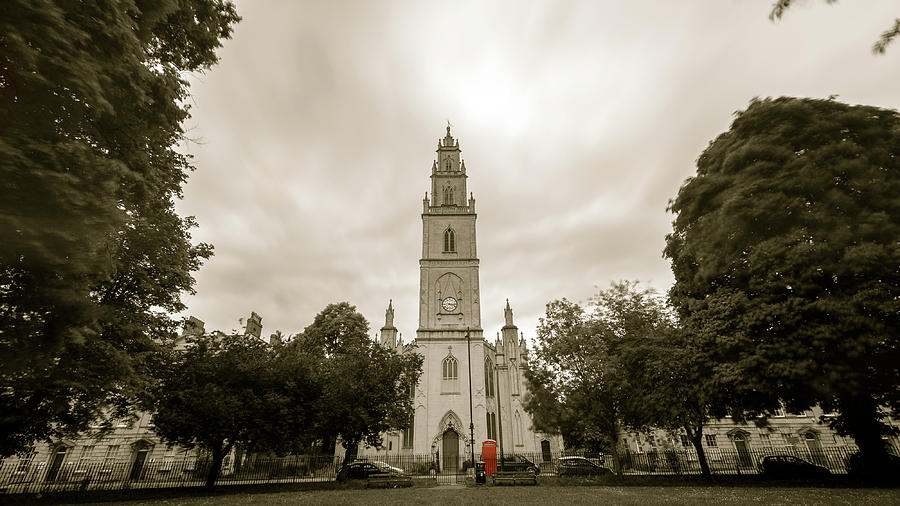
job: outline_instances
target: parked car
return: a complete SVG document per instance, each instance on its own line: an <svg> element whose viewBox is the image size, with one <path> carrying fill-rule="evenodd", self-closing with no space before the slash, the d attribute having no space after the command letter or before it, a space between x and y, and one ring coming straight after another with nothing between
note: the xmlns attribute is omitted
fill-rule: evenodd
<svg viewBox="0 0 900 506"><path fill-rule="evenodd" d="M790 455L769 455L761 458L758 466L760 473L768 477L783 478L810 478L827 476L831 474L827 468L813 464L797 457Z"/></svg>
<svg viewBox="0 0 900 506"><path fill-rule="evenodd" d="M382 461L374 461L373 464L384 472L392 474L405 474L404 469L398 467L392 466Z"/></svg>
<svg viewBox="0 0 900 506"><path fill-rule="evenodd" d="M535 463L521 455L513 454L504 455L502 462L502 468L504 472L521 472L525 471L530 472L536 475L540 473L539 467ZM498 461L498 471L500 468L500 464Z"/></svg>
<svg viewBox="0 0 900 506"><path fill-rule="evenodd" d="M605 467L599 465L584 457L579 457L573 456L571 457L562 457L558 459L557 466L557 474L560 476L600 476L611 475L612 471Z"/></svg>
<svg viewBox="0 0 900 506"><path fill-rule="evenodd" d="M403 469L391 466L383 462L377 461L376 462L362 461L358 460L341 467L336 476L337 481L342 482L353 479L367 479L372 475L385 473L397 476L404 475Z"/></svg>

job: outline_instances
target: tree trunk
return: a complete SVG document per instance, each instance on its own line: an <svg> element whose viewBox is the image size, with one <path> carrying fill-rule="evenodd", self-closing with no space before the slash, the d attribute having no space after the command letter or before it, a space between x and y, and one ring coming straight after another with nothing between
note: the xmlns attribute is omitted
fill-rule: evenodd
<svg viewBox="0 0 900 506"><path fill-rule="evenodd" d="M611 453L612 455L614 472L618 475L620 475L624 472L619 464L618 451L619 446L618 443L620 433L619 428L619 424L615 423L613 427L608 436L611 438L612 443L610 446Z"/></svg>
<svg viewBox="0 0 900 506"><path fill-rule="evenodd" d="M218 478L224 458L225 452L221 442L213 446L212 451L212 460L210 469L208 471L205 487L208 489L213 489Z"/></svg>
<svg viewBox="0 0 900 506"><path fill-rule="evenodd" d="M701 469L701 474L707 478L711 476L710 470L702 444L703 442L702 425L697 426L696 430L694 430L687 424L684 425L685 429L689 438L694 446L697 453L698 459Z"/></svg>
<svg viewBox="0 0 900 506"><path fill-rule="evenodd" d="M840 413L836 421L841 431L853 437L859 449L857 464L859 466L857 470L863 474L879 475L884 471L887 458L887 449L882 436L885 432L885 427L879 420L877 408L870 395L848 395L842 396L839 403Z"/></svg>
<svg viewBox="0 0 900 506"><path fill-rule="evenodd" d="M322 439L322 443L320 449L320 453L324 454L328 454L333 456L336 448L336 438L333 436L326 436Z"/></svg>
<svg viewBox="0 0 900 506"><path fill-rule="evenodd" d="M346 444L345 442L345 453L344 457L343 464L346 465L356 459L358 452L358 443L354 443Z"/></svg>

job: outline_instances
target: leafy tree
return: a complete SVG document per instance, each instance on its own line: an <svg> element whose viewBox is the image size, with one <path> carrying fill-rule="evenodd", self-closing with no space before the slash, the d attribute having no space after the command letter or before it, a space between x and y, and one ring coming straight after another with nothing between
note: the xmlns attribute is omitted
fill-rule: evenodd
<svg viewBox="0 0 900 506"><path fill-rule="evenodd" d="M155 412L152 416L155 432L170 444L176 444L188 449L199 447L211 454L212 460L207 474L206 487L213 488L225 457L237 443L247 446L265 447L279 440L282 429L291 425L278 414L280 408L286 406L283 388L286 379L272 369L272 353L267 344L255 338L237 335L194 338L185 350L173 353L171 362L162 371L161 379L155 390Z"/></svg>
<svg viewBox="0 0 900 506"><path fill-rule="evenodd" d="M273 347L270 370L274 380L268 395L265 417L270 421L266 425L273 427L274 431L258 436L252 447L246 448L250 451L257 450L268 450L279 454L292 453L304 453L314 446L319 450L321 441L315 429L321 415L317 412L325 380L321 373L323 365L319 357L296 341L291 341L285 344L277 344Z"/></svg>
<svg viewBox="0 0 900 506"><path fill-rule="evenodd" d="M790 411L800 411L818 403L824 410L840 412L831 425L841 434L852 436L867 460L880 461L885 451L882 436L892 430L882 422L886 410L895 413L900 405L900 362L897 302L900 298L900 249L896 240L900 235L900 115L895 111L866 106L850 106L833 100L785 98L756 100L698 158L696 176L687 180L669 209L677 215L665 249L677 281L669 294L688 328L694 329L697 347L707 351L710 379L727 398L732 414L737 420L770 414L783 402Z"/></svg>
<svg viewBox="0 0 900 506"><path fill-rule="evenodd" d="M601 292L592 300L589 311L565 299L548 303L546 316L540 319L534 356L525 371L530 393L525 408L531 413L536 429L549 432L561 432L567 445L595 451L614 451L623 427L637 430L670 422L671 414L654 401L671 407L673 403L661 387L675 383L669 340L675 328L671 313L666 306L652 291L642 290L634 283L620 282Z"/></svg>
<svg viewBox="0 0 900 506"><path fill-rule="evenodd" d="M525 368L525 376L530 394L524 408L532 414L535 429L552 433L561 433L567 446L594 451L608 451L615 448L620 428L621 415L619 402L624 396L620 389L602 332L590 315L578 304L562 299L547 304L546 315L539 320L534 356Z"/></svg>
<svg viewBox="0 0 900 506"><path fill-rule="evenodd" d="M351 460L357 453L358 445L363 442L373 446L380 446L382 433L387 430L407 426L413 407L408 392L421 373L422 357L414 353L398 354L371 341L368 336L369 326L364 317L350 304L343 302L328 305L303 332L296 344L318 355L321 365L322 394L315 407L319 416L315 431L325 441L332 442L339 436L346 450L345 461Z"/></svg>
<svg viewBox="0 0 900 506"><path fill-rule="evenodd" d="M191 168L188 158L173 149L183 138L182 122L188 117L188 84L183 73L207 69L217 61L215 52L238 18L230 2L219 0L34 1L10 0L0 5L0 173L4 196L0 205L0 456L20 451L33 441L85 430L99 415L123 416L145 387L144 374L156 349L155 340L173 336L175 324L168 315L183 310L180 294L193 288L192 274L211 253L211 245L191 245L189 231L195 221L178 216L172 207Z"/></svg>
<svg viewBox="0 0 900 506"><path fill-rule="evenodd" d="M647 333L645 339L639 343L633 343L625 353L634 357L629 367L627 376L636 399L640 399L640 408L630 413L632 425L665 429L675 432L684 431L697 453L699 465L704 476L710 476L710 471L703 444L703 427L709 420L725 418L728 414L726 401L708 376L705 350L698 347L693 334L679 323L659 328L656 332Z"/></svg>
<svg viewBox="0 0 900 506"><path fill-rule="evenodd" d="M900 18L896 18L894 22L893 26L881 34L878 41L873 44L872 51L877 54L884 54L887 45L900 35ZM778 0L773 5L772 11L770 12L769 19L773 21L777 19L781 19L785 12L796 0ZM824 0L830 4L834 3L838 0Z"/></svg>

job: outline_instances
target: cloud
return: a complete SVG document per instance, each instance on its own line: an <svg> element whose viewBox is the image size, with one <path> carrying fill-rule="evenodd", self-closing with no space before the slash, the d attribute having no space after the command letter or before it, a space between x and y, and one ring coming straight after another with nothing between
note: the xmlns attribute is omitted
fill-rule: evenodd
<svg viewBox="0 0 900 506"><path fill-rule="evenodd" d="M428 189L435 144L449 118L460 141L477 204L483 326L488 337L502 325L504 300L509 297L521 330L530 338L546 303L559 297L583 301L615 279L640 279L665 292L673 280L661 253L672 218L665 210L708 142L729 127L733 111L745 108L752 97L787 95L824 97L837 92L844 101L898 108L899 51L872 57L868 48L895 15L893 2L872 0L863 8L848 2L795 8L778 24L769 23L767 2L435 2L239 2L243 20L219 53L222 62L207 73L193 76L190 136L202 141L183 146L197 165L178 208L200 221L194 239L214 243L216 254L197 274L197 295L186 298L189 310L212 328L232 329L253 310L263 315L264 331L299 332L328 303L345 300L357 305L377 331L389 298L394 300L398 326L408 342L414 336L418 317L418 261L421 254L421 199Z"/></svg>

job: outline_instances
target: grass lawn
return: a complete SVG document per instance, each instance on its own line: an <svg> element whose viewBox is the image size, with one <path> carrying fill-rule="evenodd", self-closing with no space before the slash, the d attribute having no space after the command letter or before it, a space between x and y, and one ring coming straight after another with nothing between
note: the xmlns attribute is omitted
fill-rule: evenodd
<svg viewBox="0 0 900 506"><path fill-rule="evenodd" d="M113 504L140 505L250 505L327 504L475 504L479 505L500 504L506 505L545 504L552 506L566 506L578 504L615 504L634 505L657 504L759 504L772 505L781 504L795 506L799 504L900 505L900 489L824 488L712 486L569 486L538 487L481 487L477 488L447 487L367 490L363 489L321 490L262 493L223 493L202 497L167 498L148 501L139 500Z"/></svg>

